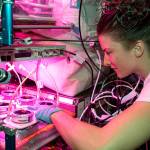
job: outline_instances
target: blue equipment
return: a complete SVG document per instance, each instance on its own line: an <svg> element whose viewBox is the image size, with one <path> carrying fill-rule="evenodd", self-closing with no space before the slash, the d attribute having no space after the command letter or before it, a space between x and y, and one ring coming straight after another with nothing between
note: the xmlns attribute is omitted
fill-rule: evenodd
<svg viewBox="0 0 150 150"><path fill-rule="evenodd" d="M0 44L3 45L7 45L9 46L13 44L13 2L14 4L13 0L2 0L2 4L0 5L2 5L1 16L1 26L2 30L0 34Z"/></svg>

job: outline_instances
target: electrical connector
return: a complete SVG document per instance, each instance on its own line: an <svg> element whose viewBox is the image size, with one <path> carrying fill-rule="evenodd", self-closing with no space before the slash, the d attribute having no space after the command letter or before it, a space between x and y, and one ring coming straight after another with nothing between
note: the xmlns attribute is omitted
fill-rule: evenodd
<svg viewBox="0 0 150 150"><path fill-rule="evenodd" d="M30 36L29 35L22 32L16 32L15 35L15 37L19 39L20 41L21 39L21 43L27 45L32 44L32 40Z"/></svg>
<svg viewBox="0 0 150 150"><path fill-rule="evenodd" d="M15 66L10 64L11 63L6 63L6 64L9 68L8 67L7 71L15 70L14 69Z"/></svg>
<svg viewBox="0 0 150 150"><path fill-rule="evenodd" d="M27 38L22 39L22 43L28 45L32 44L32 40L31 37L27 37Z"/></svg>

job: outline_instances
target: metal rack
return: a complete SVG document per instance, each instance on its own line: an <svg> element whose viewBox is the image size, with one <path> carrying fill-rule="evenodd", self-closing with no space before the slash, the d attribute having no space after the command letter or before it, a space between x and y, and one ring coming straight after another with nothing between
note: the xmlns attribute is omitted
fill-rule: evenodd
<svg viewBox="0 0 150 150"><path fill-rule="evenodd" d="M35 121L35 123L33 125L32 123L26 127L24 128L18 128L19 124L16 124L16 126L13 125L8 122L6 124L5 120L0 119L0 150L28 150L26 149L36 150L44 146L58 137L59 137L59 135L55 128L53 124L47 124L41 121ZM73 116L74 116L77 108L76 103L79 100L76 98L69 98L68 96L68 101L70 100L69 104L68 104L63 101L61 101L61 98L65 96L60 96L60 104L59 104L62 109L64 109ZM44 97L49 99L50 102L52 98L53 100L54 98L54 93L48 90L48 91L45 89L43 89L41 95L41 97ZM36 91L34 87L24 87L24 92L32 95L36 95ZM8 89L13 89L17 85L9 84L6 86L10 88ZM0 91L6 88L4 84L3 83L0 87Z"/></svg>
<svg viewBox="0 0 150 150"><path fill-rule="evenodd" d="M0 126L0 147L1 150L5 149L6 150L19 150L34 149L34 150L38 149L47 144L59 136L59 135L53 125L51 124L48 125L42 122L39 122L35 124L26 128L22 129L18 129L4 123L1 123Z"/></svg>

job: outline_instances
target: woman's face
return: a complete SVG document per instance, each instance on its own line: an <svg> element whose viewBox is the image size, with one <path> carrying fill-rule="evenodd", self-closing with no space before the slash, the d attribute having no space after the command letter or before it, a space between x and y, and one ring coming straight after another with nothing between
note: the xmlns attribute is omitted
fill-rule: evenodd
<svg viewBox="0 0 150 150"><path fill-rule="evenodd" d="M128 50L123 46L121 42L113 40L111 36L104 34L99 36L99 42L104 52L104 65L110 66L116 73L119 78L122 78L127 76L132 73L134 73L134 68L136 64L135 59L135 57L132 51L134 50Z"/></svg>

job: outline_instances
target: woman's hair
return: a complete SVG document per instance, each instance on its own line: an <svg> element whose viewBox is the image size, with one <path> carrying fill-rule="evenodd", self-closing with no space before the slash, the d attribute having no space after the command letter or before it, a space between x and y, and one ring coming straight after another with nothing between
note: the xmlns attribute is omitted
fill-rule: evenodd
<svg viewBox="0 0 150 150"><path fill-rule="evenodd" d="M127 44L124 45L129 45L137 41L138 40L143 40L150 48L150 5L149 0L103 0L102 13L101 17L97 26L97 30L98 36L101 34L107 34L112 35L114 39L121 41Z"/></svg>

